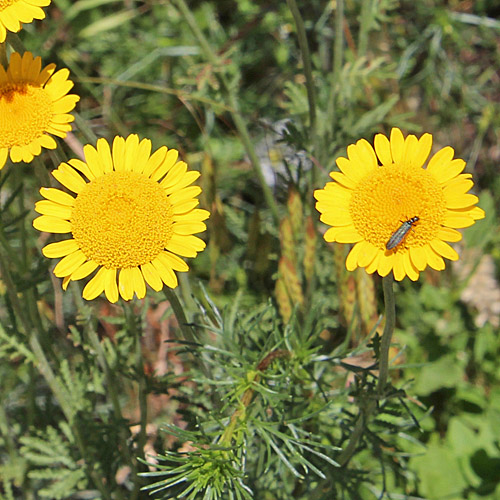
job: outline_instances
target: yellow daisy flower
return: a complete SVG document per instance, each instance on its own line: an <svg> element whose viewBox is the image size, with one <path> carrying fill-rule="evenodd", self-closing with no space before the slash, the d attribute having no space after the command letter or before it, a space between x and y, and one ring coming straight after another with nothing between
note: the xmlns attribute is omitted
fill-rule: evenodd
<svg viewBox="0 0 500 500"><path fill-rule="evenodd" d="M341 157L336 160L341 172L331 172L330 176L334 182L328 182L324 188L315 191L316 207L321 214L320 220L331 226L324 235L326 242L355 243L346 260L346 266L349 271L361 266L369 273L377 272L384 277L392 271L396 280L401 281L406 275L412 280L417 280L420 272L428 266L437 270L445 269L444 257L451 260L458 260L458 254L447 242L457 242L463 237L456 229L471 226L475 221L484 217L484 211L476 206L479 198L467 192L474 186L470 174L462 173L466 163L460 159L454 159L454 150L450 147L445 147L432 156L425 169L423 166L431 152L432 136L426 133L419 139L412 134L405 138L399 128L393 128L389 139L382 134L376 134L373 148L364 138L346 148L348 158Z"/></svg>
<svg viewBox="0 0 500 500"><path fill-rule="evenodd" d="M69 69L62 69L54 73L56 65L52 63L41 69L41 57L34 58L30 52L25 52L22 57L18 52L11 54L9 66L6 71L0 64L0 170L5 165L9 152L12 162L31 162L35 156L40 155L42 147L48 149L56 149L57 143L49 134L64 138L71 129L70 123L75 119L68 113L73 110L80 96L68 94L74 83L68 80Z"/></svg>
<svg viewBox="0 0 500 500"><path fill-rule="evenodd" d="M41 251L48 258L62 258L54 268L54 275L63 278L64 290L70 281L83 279L98 270L83 290L83 297L90 301L104 292L109 302L117 302L119 295L126 300L132 300L134 293L141 299L146 295L146 283L156 291L162 290L163 284L174 289L178 284L175 271L188 271L188 265L179 257L194 257L205 248L205 243L193 234L207 230L204 221L210 216L208 211L196 208L201 187L190 185L200 176L199 172L187 170L186 162L178 161L178 151L161 147L151 155L151 141L133 134L125 138L116 136L111 147L105 139L98 139L96 149L90 145L84 146L85 162L75 158L61 165L51 173L63 186L76 193L76 197L55 188L41 188L40 192L45 199L36 203L35 210L42 215L32 222L37 230L55 233L70 233L72 237L46 246Z"/></svg>
<svg viewBox="0 0 500 500"><path fill-rule="evenodd" d="M41 7L45 7L49 5L51 0L2 0L0 3L0 43L4 42L8 31L16 33L20 31L22 27L22 23L30 23L35 19L45 19L45 13Z"/></svg>

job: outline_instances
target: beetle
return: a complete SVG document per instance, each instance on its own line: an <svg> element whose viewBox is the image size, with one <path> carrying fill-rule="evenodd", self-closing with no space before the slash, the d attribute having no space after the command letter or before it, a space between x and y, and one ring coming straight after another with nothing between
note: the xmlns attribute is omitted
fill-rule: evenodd
<svg viewBox="0 0 500 500"><path fill-rule="evenodd" d="M391 250L400 244L406 236L408 232L412 229L413 225L421 219L417 216L415 216L406 221L404 221L398 229L393 233L389 239L386 244L386 249Z"/></svg>

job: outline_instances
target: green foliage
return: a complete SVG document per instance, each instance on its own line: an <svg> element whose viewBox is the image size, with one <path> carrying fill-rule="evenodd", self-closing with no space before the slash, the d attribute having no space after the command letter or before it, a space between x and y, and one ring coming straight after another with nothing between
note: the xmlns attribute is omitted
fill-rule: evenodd
<svg viewBox="0 0 500 500"><path fill-rule="evenodd" d="M39 467L28 474L31 479L40 481L47 485L38 491L41 497L56 499L68 498L73 494L86 488L88 479L84 465L72 457L72 445L74 445L74 438L68 425L62 422L59 429L48 427L32 436L20 438L21 446L21 453L27 461Z"/></svg>

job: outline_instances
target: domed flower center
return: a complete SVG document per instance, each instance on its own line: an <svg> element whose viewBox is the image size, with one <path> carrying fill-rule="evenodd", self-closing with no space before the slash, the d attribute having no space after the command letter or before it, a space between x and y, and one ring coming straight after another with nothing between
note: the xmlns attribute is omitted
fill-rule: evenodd
<svg viewBox="0 0 500 500"><path fill-rule="evenodd" d="M20 82L21 83L8 83L0 86L0 148L9 148L13 146L22 146L27 145L42 135L49 128L53 114L53 104L51 98L43 88Z"/></svg>
<svg viewBox="0 0 500 500"><path fill-rule="evenodd" d="M370 242L377 248L385 250L386 244L394 232L405 222L415 217L420 218L414 225L414 230L410 230L397 249L407 249L413 246L422 246L434 239L442 224L446 211L446 205L442 189L432 175L424 169L393 164L378 168L361 180L353 192L349 209L355 228L365 240Z"/></svg>
<svg viewBox="0 0 500 500"><path fill-rule="evenodd" d="M106 174L88 183L78 195L73 208L71 220L73 237L86 257L107 268L117 269L135 267L152 261L162 252L173 234L173 210L164 189L156 182L139 173L118 171Z"/></svg>

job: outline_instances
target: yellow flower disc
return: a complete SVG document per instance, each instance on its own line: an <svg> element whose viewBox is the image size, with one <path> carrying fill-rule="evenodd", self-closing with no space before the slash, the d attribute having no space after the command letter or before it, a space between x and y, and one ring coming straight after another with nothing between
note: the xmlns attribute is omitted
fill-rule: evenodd
<svg viewBox="0 0 500 500"><path fill-rule="evenodd" d="M55 149L58 145L51 135L64 138L71 129L71 123L75 118L68 113L73 110L80 97L68 93L74 84L68 79L69 72L66 68L55 72L55 64L50 64L42 69L40 57L34 58L30 52L26 52L22 55L13 52L7 69L0 65L0 170L5 165L8 155L13 162L31 162L35 156L40 155L42 148Z"/></svg>
<svg viewBox="0 0 500 500"><path fill-rule="evenodd" d="M107 268L117 269L142 265L156 258L166 246L173 233L172 207L164 190L155 182L141 174L134 172L112 172L89 183L76 197L71 219L73 236L83 253L98 264Z"/></svg>
<svg viewBox="0 0 500 500"><path fill-rule="evenodd" d="M418 231L410 230L407 236L400 245L399 252L404 247L425 245L435 238L444 220L446 205L442 190L426 170L419 168L408 168L393 164L375 170L364 178L353 191L352 197L349 208L352 216L354 226L364 239L383 251L395 228L418 214Z"/></svg>
<svg viewBox="0 0 500 500"><path fill-rule="evenodd" d="M0 148L10 148L14 146L25 146L36 140L47 130L50 125L53 114L52 109L52 102L49 96L42 88L23 83L9 84L0 87Z"/></svg>
<svg viewBox="0 0 500 500"><path fill-rule="evenodd" d="M470 174L462 174L466 162L460 159L454 159L454 150L449 147L443 148L432 157L424 168L432 146L432 136L426 133L419 139L412 134L405 138L399 129L393 127L389 139L381 134L376 134L373 148L364 138L347 148L347 156L336 159L340 172L331 172L330 177L334 180L314 192L321 221L331 226L324 234L325 241L354 244L346 260L346 268L351 271L359 267L365 268L368 273L378 272L383 277L392 271L396 280L401 280L406 276L413 280L418 279L419 273L429 266L437 270L445 269L443 257L452 260L458 260L458 253L446 242L458 242L462 236L456 229L467 227L484 217L484 211L477 207L478 197L467 192L474 186Z"/></svg>
<svg viewBox="0 0 500 500"><path fill-rule="evenodd" d="M189 268L181 257L194 257L205 248L205 243L194 234L207 230L204 222L209 216L208 211L196 208L201 188L191 185L201 175L195 171L188 171L186 163L178 160L178 151L163 147L151 154L151 141L144 139L140 142L137 135L131 134L127 138L115 137L111 148L106 140L98 139L96 148L89 145L84 147L85 162L75 159L61 165L51 174L77 197L55 188L42 188L40 192L45 199L36 203L35 210L42 215L32 222L37 230L62 234L71 234L72 238L49 244L41 250L47 258L61 258L54 270L55 275L63 279L63 289L72 281L83 279L96 272L83 289L83 298L92 300L104 292L109 302L116 302L120 296L125 300L131 300L135 294L139 299L146 295L146 284L157 292L165 285L173 289L179 284L175 271L186 272Z"/></svg>

